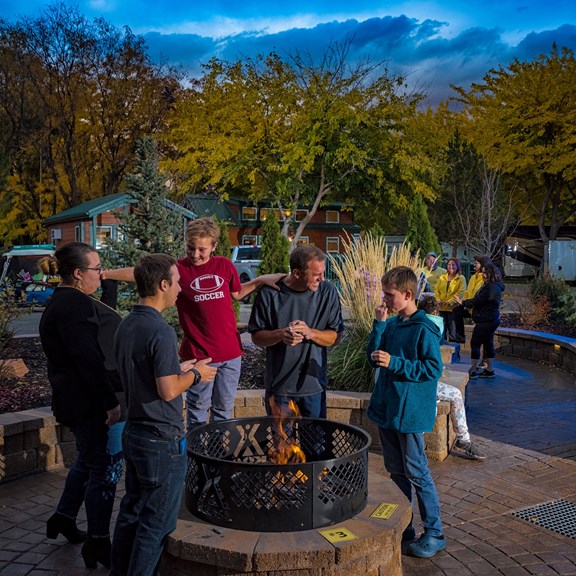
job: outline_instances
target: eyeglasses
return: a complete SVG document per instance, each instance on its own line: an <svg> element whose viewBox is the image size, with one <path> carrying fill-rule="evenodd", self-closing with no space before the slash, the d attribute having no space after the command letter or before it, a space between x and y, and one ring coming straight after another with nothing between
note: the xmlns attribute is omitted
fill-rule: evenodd
<svg viewBox="0 0 576 576"><path fill-rule="evenodd" d="M98 266L100 267L84 267L79 269L82 270L90 270L97 271L100 275L102 274L104 270L102 266Z"/></svg>

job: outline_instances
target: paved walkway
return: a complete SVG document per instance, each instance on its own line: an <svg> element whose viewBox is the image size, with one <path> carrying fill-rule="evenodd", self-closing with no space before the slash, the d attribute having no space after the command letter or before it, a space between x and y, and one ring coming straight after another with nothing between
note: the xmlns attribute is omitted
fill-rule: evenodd
<svg viewBox="0 0 576 576"><path fill-rule="evenodd" d="M432 463L432 471L439 490L448 548L431 560L403 557L404 576L457 576L576 575L576 513L564 518L572 538L515 517L512 513L535 505L562 500L576 505L576 379L564 372L524 360L505 359L496 363L497 380L475 381L469 385L469 423L473 438L489 456L485 462L470 461L452 455L442 463ZM0 575L67 576L108 573L105 569L86 570L79 554L80 546L68 545L63 538L48 541L45 537L45 521L53 511L61 491L66 471L42 474L0 486ZM380 471L383 467L380 457L371 456L371 469ZM467 370L465 362L450 369Z"/></svg>

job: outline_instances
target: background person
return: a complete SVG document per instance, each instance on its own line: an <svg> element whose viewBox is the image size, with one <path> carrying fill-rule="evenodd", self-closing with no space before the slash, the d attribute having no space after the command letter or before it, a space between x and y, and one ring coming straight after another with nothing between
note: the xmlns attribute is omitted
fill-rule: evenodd
<svg viewBox="0 0 576 576"><path fill-rule="evenodd" d="M450 258L447 263L447 272L441 275L436 284L434 294L440 305L440 315L443 319L445 328L444 333L444 337L447 341L464 343L465 339L464 334L457 334L453 314L453 310L459 303L455 296L462 297L466 288L466 278L462 275L460 261L456 258Z"/></svg>
<svg viewBox="0 0 576 576"><path fill-rule="evenodd" d="M436 284L438 280L442 274L446 273L446 269L439 266L439 258L436 252L428 252L425 257L425 261L426 267L425 272L426 278L428 285L426 291L434 292Z"/></svg>
<svg viewBox="0 0 576 576"><path fill-rule="evenodd" d="M474 258L475 273L470 277L465 291L462 297L462 300L472 299L484 283L482 275L482 267L493 262L488 256L476 255ZM465 307L460 304L458 304L452 311L455 328L455 333L462 336L465 339L464 318L471 318L471 314Z"/></svg>
<svg viewBox="0 0 576 576"><path fill-rule="evenodd" d="M446 401L450 403L450 416L456 436L456 442L454 446L456 452L470 459L479 460L484 460L485 456L471 440L468 428L465 408L462 394L458 388L445 383L439 380L438 382L436 398L437 402ZM437 324L439 330L443 331L443 321L439 314L439 305L434 296L429 295L423 297L417 306L426 312L428 318Z"/></svg>
<svg viewBox="0 0 576 576"><path fill-rule="evenodd" d="M248 326L254 344L266 348L265 399L267 413L270 414L270 398L274 396L274 403L282 408L291 400L295 402L304 417L316 417L325 414L325 392L327 385L327 347L334 345L343 329L340 301L338 293L333 284L324 281L325 254L315 246L298 246L290 256L290 274L278 283L279 291L266 286L260 290L253 306Z"/></svg>
<svg viewBox="0 0 576 576"><path fill-rule="evenodd" d="M177 352L177 335L161 316L161 311L174 305L180 290L178 268L175 259L163 254L151 254L140 259L133 271L140 300L119 326L115 340L115 350L122 381L126 392L128 421L123 434L123 444L126 461L126 494L122 499L114 533L111 576L150 576L159 574L158 568L162 552L168 536L176 527L186 471L186 446L183 416L183 393L190 386L213 378L217 369L209 366L210 358L199 361L192 360L179 364Z"/></svg>
<svg viewBox="0 0 576 576"><path fill-rule="evenodd" d="M61 533L72 543L79 543L85 540L81 553L87 568L96 568L97 562L110 568L110 545L109 527L117 484L122 476L121 432L125 422L120 422L122 390L113 353L113 339L121 318L116 312L90 296L99 288L102 269L98 252L92 246L74 241L57 250L54 257L61 280L47 304L41 319L39 329L42 346L47 358L48 376L52 389L52 408L57 421L70 427L75 437L78 455L67 476L64 489L55 513L47 522L47 536L54 539ZM83 502L85 506L89 536L76 528L76 517Z"/></svg>
<svg viewBox="0 0 576 576"><path fill-rule="evenodd" d="M493 361L495 357L494 334L500 323L500 308L504 287L498 268L493 264L487 264L482 270L484 284L472 299L460 301L465 307L472 307L472 318L475 323L471 339L471 367L469 371L469 379L481 378L494 379ZM485 370L478 372L478 363L481 356L481 348L483 358L487 366Z"/></svg>

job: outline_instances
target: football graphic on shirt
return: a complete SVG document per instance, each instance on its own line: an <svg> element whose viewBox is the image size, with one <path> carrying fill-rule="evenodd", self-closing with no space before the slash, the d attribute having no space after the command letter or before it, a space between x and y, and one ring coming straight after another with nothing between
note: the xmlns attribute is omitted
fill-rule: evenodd
<svg viewBox="0 0 576 576"><path fill-rule="evenodd" d="M218 290L224 283L224 279L217 275L210 274L206 274L195 279L191 282L190 287L194 291L202 293L209 293Z"/></svg>

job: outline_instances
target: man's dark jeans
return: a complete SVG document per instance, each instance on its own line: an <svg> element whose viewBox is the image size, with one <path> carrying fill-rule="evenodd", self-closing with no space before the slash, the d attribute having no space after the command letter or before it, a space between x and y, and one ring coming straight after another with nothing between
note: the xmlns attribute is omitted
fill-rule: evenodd
<svg viewBox="0 0 576 576"><path fill-rule="evenodd" d="M186 456L185 443L178 438L164 438L145 427L127 423L123 437L123 445L126 464L126 493L121 503L114 534L112 552L112 569L109 576L153 576L159 574L159 564L163 549L169 534L175 529L181 501L186 471Z"/></svg>

